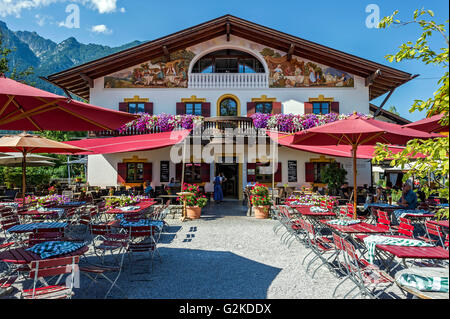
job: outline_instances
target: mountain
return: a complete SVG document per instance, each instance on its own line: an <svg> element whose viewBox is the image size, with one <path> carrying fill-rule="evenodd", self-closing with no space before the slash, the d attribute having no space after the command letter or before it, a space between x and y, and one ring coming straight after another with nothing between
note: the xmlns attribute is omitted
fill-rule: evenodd
<svg viewBox="0 0 450 319"><path fill-rule="evenodd" d="M45 81L39 79L39 76L46 76L97 59L126 49L141 44L138 40L116 47L111 47L92 43L86 44L80 43L73 36L59 43L56 43L49 39L44 38L35 32L23 31L11 31L4 22L0 20L0 34L2 46L14 50L8 55L10 69L15 67L19 70L24 70L29 67L33 67L34 74L28 78L36 87L59 94L64 94L62 90Z"/></svg>

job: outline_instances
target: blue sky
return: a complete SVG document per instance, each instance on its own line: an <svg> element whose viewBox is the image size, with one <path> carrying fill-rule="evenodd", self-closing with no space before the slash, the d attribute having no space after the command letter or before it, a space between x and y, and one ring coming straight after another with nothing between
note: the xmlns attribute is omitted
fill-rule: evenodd
<svg viewBox="0 0 450 319"><path fill-rule="evenodd" d="M425 99L431 96L437 87L437 81L443 70L433 66L426 66L416 62L388 63L384 57L387 53L395 53L398 46L408 40L413 41L418 37L419 29L413 25L385 30L367 28L365 22L368 15L365 11L367 5L376 4L380 9L380 17L391 14L397 8L400 12L400 18L407 20L411 17L414 10L423 7L435 11L437 22L442 22L448 19L449 6L448 1L425 0L391 1L377 0L359 1L353 0L339 1L331 0L311 1L293 0L289 1L241 0L214 1L210 0L172 1L138 0L37 0L32 1L16 0L0 0L0 20L5 21L10 29L35 31L42 36L58 42L72 36L82 43L94 43L116 46L135 40L150 40L164 36L226 14L230 14L327 46L415 74L420 74L420 77L398 88L384 107L395 106L401 115L411 120L421 119L425 115L418 113L409 113L409 109L415 99ZM72 3L76 4L80 11L80 28L68 28L63 25L68 15L65 8ZM380 97L372 102L378 106L384 98ZM436 37L436 44L444 45L440 39Z"/></svg>

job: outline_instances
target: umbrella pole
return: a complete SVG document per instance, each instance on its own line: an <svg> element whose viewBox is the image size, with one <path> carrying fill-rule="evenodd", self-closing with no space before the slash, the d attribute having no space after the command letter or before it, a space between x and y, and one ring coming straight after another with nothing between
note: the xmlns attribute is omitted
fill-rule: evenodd
<svg viewBox="0 0 450 319"><path fill-rule="evenodd" d="M21 153L23 154L22 165L22 191L23 205L25 204L25 200L26 184L26 157L27 153L24 151Z"/></svg>
<svg viewBox="0 0 450 319"><path fill-rule="evenodd" d="M353 165L353 202L354 200L353 207L354 205L353 219L356 219L357 217L357 155L357 145L352 145Z"/></svg>

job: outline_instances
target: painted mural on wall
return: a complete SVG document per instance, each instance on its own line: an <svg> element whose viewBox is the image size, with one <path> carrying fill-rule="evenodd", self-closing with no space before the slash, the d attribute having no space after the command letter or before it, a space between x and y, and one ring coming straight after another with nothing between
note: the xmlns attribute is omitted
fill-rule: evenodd
<svg viewBox="0 0 450 319"><path fill-rule="evenodd" d="M107 88L186 88L188 81L188 74L189 64L195 55L192 51L186 50L181 50L170 54L170 61L166 61L166 57L164 56L154 59L148 62L132 68L114 73L104 78L104 87Z"/></svg>
<svg viewBox="0 0 450 319"><path fill-rule="evenodd" d="M284 56L272 49L266 47L259 53L264 57L269 69L269 86L276 88L303 87L309 87L313 86L322 87L354 87L354 80L353 76L345 72L329 67L309 61L302 60L294 56L289 61L286 53Z"/></svg>

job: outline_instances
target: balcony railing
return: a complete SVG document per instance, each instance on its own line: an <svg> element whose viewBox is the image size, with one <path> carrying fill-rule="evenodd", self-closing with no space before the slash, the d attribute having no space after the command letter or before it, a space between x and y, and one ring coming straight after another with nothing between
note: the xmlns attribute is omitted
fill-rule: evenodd
<svg viewBox="0 0 450 319"><path fill-rule="evenodd" d="M268 88L268 75L265 73L210 73L206 74L200 73L190 73L189 76L188 87L191 88L260 88Z"/></svg>

